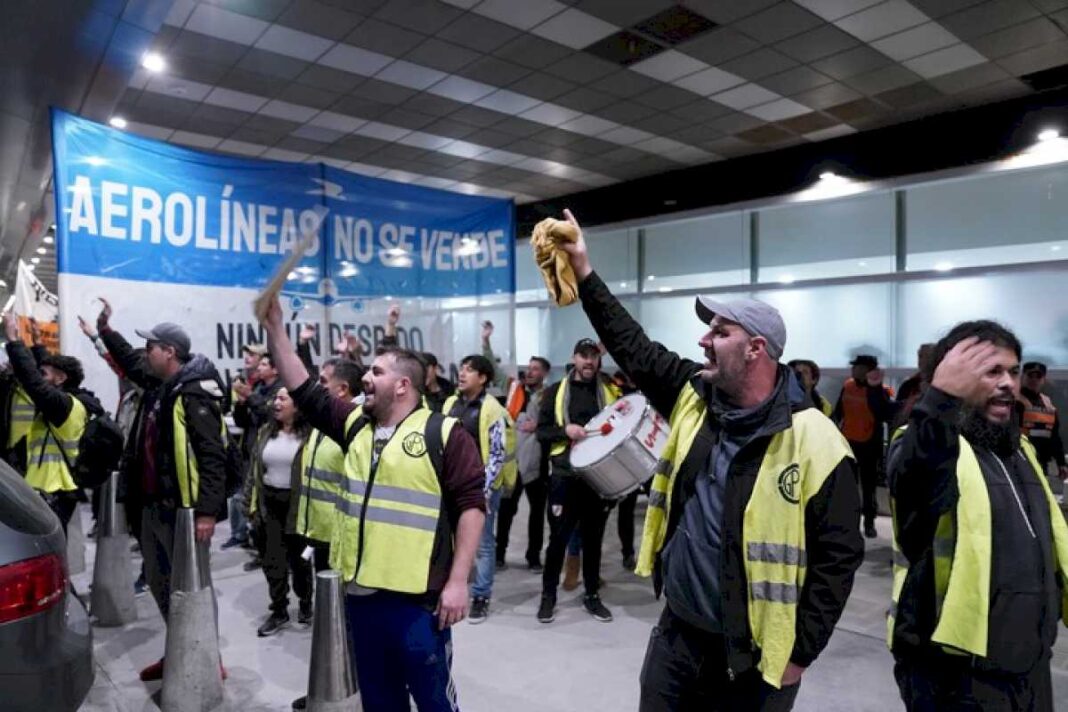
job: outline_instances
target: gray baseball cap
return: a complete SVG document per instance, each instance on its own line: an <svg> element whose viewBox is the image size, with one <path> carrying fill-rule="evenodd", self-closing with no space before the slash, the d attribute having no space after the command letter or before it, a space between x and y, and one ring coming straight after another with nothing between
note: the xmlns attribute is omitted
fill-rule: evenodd
<svg viewBox="0 0 1068 712"><path fill-rule="evenodd" d="M698 296L694 304L698 319L707 324L717 315L738 324L750 335L763 337L767 343L767 353L774 360L779 360L783 353L786 341L786 329L780 313L772 306L758 300L745 298L727 301L717 301L708 296Z"/></svg>
<svg viewBox="0 0 1068 712"><path fill-rule="evenodd" d="M159 343L174 347L179 359L189 356L191 349L191 341L186 331L176 324L168 322L156 324L151 330L136 330L137 335L149 341L159 342Z"/></svg>

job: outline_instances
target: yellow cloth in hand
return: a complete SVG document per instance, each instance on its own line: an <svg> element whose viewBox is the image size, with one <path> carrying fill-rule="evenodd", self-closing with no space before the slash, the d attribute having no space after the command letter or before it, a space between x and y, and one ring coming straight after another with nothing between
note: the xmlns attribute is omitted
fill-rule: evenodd
<svg viewBox="0 0 1068 712"><path fill-rule="evenodd" d="M536 224L532 234L531 243L535 258L551 297L558 306L566 306L576 301L578 297L578 283L566 252L557 247L560 242L575 242L578 238L578 229L569 222L548 218Z"/></svg>

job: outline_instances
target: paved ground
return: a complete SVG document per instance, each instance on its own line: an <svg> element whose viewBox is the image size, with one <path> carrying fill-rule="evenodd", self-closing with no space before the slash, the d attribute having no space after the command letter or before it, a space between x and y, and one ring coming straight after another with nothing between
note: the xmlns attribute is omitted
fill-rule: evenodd
<svg viewBox="0 0 1068 712"><path fill-rule="evenodd" d="M661 611L648 583L622 570L613 517L606 537L603 598L616 617L609 625L594 621L582 610L579 592L561 595L557 620L546 627L535 620L541 580L522 565L526 519L525 504L515 523L509 570L499 573L489 621L478 626L461 623L455 632L455 674L462 709L468 712L626 712L637 708L638 676L649 631ZM306 691L311 631L295 625L274 638L258 639L254 631L266 614L267 592L263 573L242 571L247 555L243 550L217 551L228 533L222 524L216 536L213 567L220 611L222 655L230 676L225 688L231 710L287 712L290 701ZM884 643L884 614L889 593L889 545L884 537L872 541L845 614L827 650L805 676L795 710L825 712L877 712L902 709L892 677L891 660ZM137 671L160 657L164 644L163 625L150 595L138 599L140 620L124 629L96 629L97 682L82 712L135 712L158 709L152 698L160 685L139 682ZM1055 690L1060 712L1068 712L1068 635L1062 635L1056 661ZM78 590L86 591L92 571L74 577ZM94 547L89 542L86 557L91 567ZM879 521L880 533L886 534L889 522Z"/></svg>

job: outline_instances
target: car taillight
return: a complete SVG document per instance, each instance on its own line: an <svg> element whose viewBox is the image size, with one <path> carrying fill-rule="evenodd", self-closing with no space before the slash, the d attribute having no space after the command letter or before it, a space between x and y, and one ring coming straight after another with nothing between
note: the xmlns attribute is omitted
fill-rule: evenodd
<svg viewBox="0 0 1068 712"><path fill-rule="evenodd" d="M0 623L5 623L32 615L47 610L62 600L67 584L67 580L62 559L56 553L38 557L0 566Z"/></svg>

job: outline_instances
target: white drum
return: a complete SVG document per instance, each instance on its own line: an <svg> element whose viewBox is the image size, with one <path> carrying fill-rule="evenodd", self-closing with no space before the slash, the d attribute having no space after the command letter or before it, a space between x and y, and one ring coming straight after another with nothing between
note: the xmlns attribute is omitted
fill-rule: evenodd
<svg viewBox="0 0 1068 712"><path fill-rule="evenodd" d="M588 433L587 438L574 444L570 452L570 465L598 494L607 499L619 499L633 491L652 476L670 433L669 425L641 394L630 394L604 409L585 426Z"/></svg>

